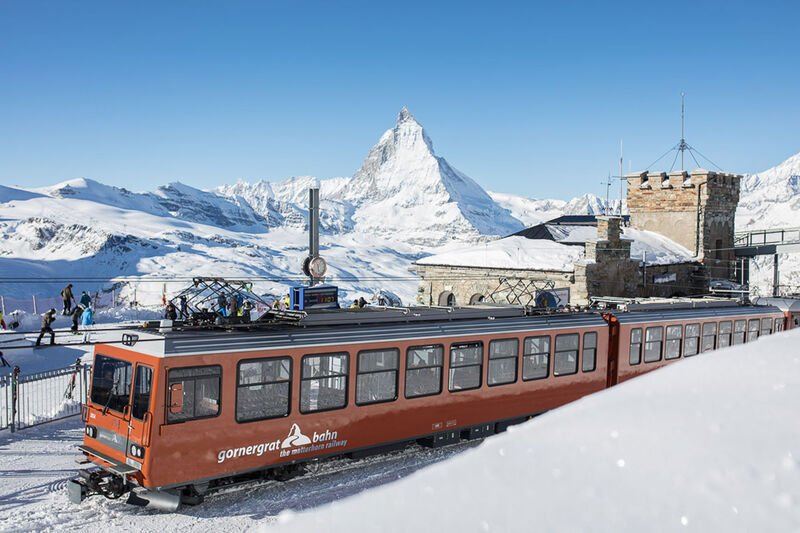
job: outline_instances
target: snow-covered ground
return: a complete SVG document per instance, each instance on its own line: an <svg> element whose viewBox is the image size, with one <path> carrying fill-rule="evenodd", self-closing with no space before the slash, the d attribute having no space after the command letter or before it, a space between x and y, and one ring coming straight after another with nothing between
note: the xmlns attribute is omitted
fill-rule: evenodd
<svg viewBox="0 0 800 533"><path fill-rule="evenodd" d="M74 447L82 439L80 420L73 419L0 436L0 529L6 531L75 530L87 531L176 531L194 529L225 531L276 527L282 531L620 531L800 531L800 424L796 423L800 394L800 330L758 339L757 343L720 350L674 364L546 414L472 448L468 443L437 451L415 448L358 462L340 461L316 467L311 475L284 483L252 486L211 496L200 507L186 507L171 515L94 497L77 507L67 501L64 485L76 469Z"/></svg>
<svg viewBox="0 0 800 533"><path fill-rule="evenodd" d="M635 531L800 531L800 425L797 421L797 408L800 403L800 331L796 331L759 339L757 343L717 351L673 365L556 410L488 440L478 448L395 483L344 501L286 518L288 531L351 532L374 526L382 531Z"/></svg>

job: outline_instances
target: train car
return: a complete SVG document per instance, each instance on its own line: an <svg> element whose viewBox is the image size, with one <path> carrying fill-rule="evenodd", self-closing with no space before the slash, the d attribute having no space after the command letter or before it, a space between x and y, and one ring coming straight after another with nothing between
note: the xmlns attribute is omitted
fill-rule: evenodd
<svg viewBox="0 0 800 533"><path fill-rule="evenodd" d="M624 381L676 361L720 348L755 341L758 337L781 331L786 328L786 316L775 306L744 306L731 301L708 301L698 300L669 303L631 305L623 312L608 313L607 318L612 326L614 339L609 357L616 372L609 377L609 385Z"/></svg>
<svg viewBox="0 0 800 533"><path fill-rule="evenodd" d="M800 296L785 296L783 297L759 297L754 299L754 304L758 305L773 306L778 308L784 313L785 321L785 328L788 329L800 328Z"/></svg>
<svg viewBox="0 0 800 533"><path fill-rule="evenodd" d="M128 502L174 511L181 502L198 503L209 490L252 477L284 479L296 473L302 463L331 456L356 455L414 441L433 446L488 436L512 424L605 388L608 384L608 355L611 324L598 313L530 315L525 308L483 308L463 309L354 310L303 314L294 323L271 320L239 330L128 331L122 345L102 344L95 347L92 384L85 412L86 430L81 452L95 467L85 469L69 485L70 498L77 503L96 493L115 499L130 491Z"/></svg>

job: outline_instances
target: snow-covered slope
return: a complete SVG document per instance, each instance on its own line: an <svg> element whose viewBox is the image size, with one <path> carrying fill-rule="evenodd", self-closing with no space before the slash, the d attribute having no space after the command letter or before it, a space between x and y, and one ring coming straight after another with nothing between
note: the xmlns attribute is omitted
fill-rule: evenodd
<svg viewBox="0 0 800 533"><path fill-rule="evenodd" d="M796 445L800 436L800 424L792 424L800 397L800 360L796 351L800 331L794 331L683 361L560 408L488 440L479 447L395 483L301 514L286 513L284 531L324 531L342 533L366 528L388 532L429 531L518 532L539 531L723 531L727 532L790 531L800 530L800 467Z"/></svg>

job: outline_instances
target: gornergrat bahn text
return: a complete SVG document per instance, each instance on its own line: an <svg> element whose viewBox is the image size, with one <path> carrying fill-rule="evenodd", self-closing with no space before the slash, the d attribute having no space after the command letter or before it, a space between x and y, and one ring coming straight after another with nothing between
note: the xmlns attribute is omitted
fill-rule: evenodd
<svg viewBox="0 0 800 533"><path fill-rule="evenodd" d="M302 472L304 462L336 456L358 456L413 442L434 446L488 436L546 411L667 364L711 350L748 342L793 326L793 317L776 307L700 302L623 311L536 314L523 307L361 309L302 313L269 313L256 322L236 328L212 329L177 323L168 332L145 328L125 333L124 346L98 344L95 349L91 390L83 414L86 425L81 451L92 465L68 483L70 498L77 503L94 493L115 499L129 492L129 503L175 511L180 503L198 504L209 491L238 482L256 479L287 479Z"/></svg>

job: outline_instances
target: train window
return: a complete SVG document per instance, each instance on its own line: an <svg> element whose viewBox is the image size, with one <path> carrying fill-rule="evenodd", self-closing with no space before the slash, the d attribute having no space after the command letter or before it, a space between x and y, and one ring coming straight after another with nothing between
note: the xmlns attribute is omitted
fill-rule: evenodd
<svg viewBox="0 0 800 533"><path fill-rule="evenodd" d="M517 377L517 360L519 344L518 339L507 339L491 341L489 347L488 377L487 382L489 386L511 383L515 382Z"/></svg>
<svg viewBox="0 0 800 533"><path fill-rule="evenodd" d="M449 389L452 392L479 388L481 384L483 353L483 343L469 343L465 344L451 345L450 352Z"/></svg>
<svg viewBox="0 0 800 533"><path fill-rule="evenodd" d="M241 422L246 422L286 416L289 414L291 378L291 359L287 357L239 361L236 397L236 421Z"/></svg>
<svg viewBox="0 0 800 533"><path fill-rule="evenodd" d="M133 386L133 397L131 409L131 416L137 419L142 420L149 408L151 394L153 370L149 367L140 365L136 369L136 374Z"/></svg>
<svg viewBox="0 0 800 533"><path fill-rule="evenodd" d="M522 376L524 381L545 378L549 376L549 362L551 342L550 336L538 336L524 339L523 364L523 372Z"/></svg>
<svg viewBox="0 0 800 533"><path fill-rule="evenodd" d="M168 379L169 407L167 414L167 423L184 422L190 420L217 416L220 408L221 366L216 366L181 368L169 370Z"/></svg>
<svg viewBox="0 0 800 533"><path fill-rule="evenodd" d="M734 345L742 344L745 342L746 324L746 320L736 320L734 323L734 329L732 341Z"/></svg>
<svg viewBox="0 0 800 533"><path fill-rule="evenodd" d="M557 335L555 341L554 366L554 375L557 376L573 374L577 372L577 367L579 340L580 338L579 334L569 334L565 335Z"/></svg>
<svg viewBox="0 0 800 533"><path fill-rule="evenodd" d="M717 324L714 322L707 322L702 324L702 340L701 351L704 352L710 351L715 349L716 345L715 346L717 331Z"/></svg>
<svg viewBox="0 0 800 533"><path fill-rule="evenodd" d="M675 359L681 357L682 325L672 325L666 327L665 355L665 359Z"/></svg>
<svg viewBox="0 0 800 533"><path fill-rule="evenodd" d="M645 335L644 363L650 363L660 361L662 356L663 327L654 327L646 328Z"/></svg>
<svg viewBox="0 0 800 533"><path fill-rule="evenodd" d="M774 330L775 332L779 332L783 330L783 320L781 319L776 318L774 321Z"/></svg>
<svg viewBox="0 0 800 533"><path fill-rule="evenodd" d="M761 318L761 329L760 336L769 335L772 333L772 318Z"/></svg>
<svg viewBox="0 0 800 533"><path fill-rule="evenodd" d="M358 353L356 385L356 405L362 405L397 400L397 390L399 359L399 349L391 349L362 351Z"/></svg>
<svg viewBox="0 0 800 533"><path fill-rule="evenodd" d="M752 342L758 339L760 327L760 323L759 319L750 319L748 325L747 342Z"/></svg>
<svg viewBox="0 0 800 533"><path fill-rule="evenodd" d="M718 347L722 348L730 346L731 342L732 326L732 321L724 321L720 322L719 326Z"/></svg>
<svg viewBox="0 0 800 533"><path fill-rule="evenodd" d="M631 330L629 354L629 365L638 365L641 361L642 337L642 332L641 328L635 328Z"/></svg>
<svg viewBox="0 0 800 533"><path fill-rule="evenodd" d="M91 402L117 412L122 412L125 407L129 403L133 370L131 363L97 353L93 367L93 376L91 390Z"/></svg>
<svg viewBox="0 0 800 533"><path fill-rule="evenodd" d="M585 372L590 372L595 370L596 366L597 332L584 333L583 342L583 348L582 371Z"/></svg>
<svg viewBox="0 0 800 533"><path fill-rule="evenodd" d="M430 345L409 348L407 352L405 384L405 398L411 398L439 394L442 389L443 345Z"/></svg>
<svg viewBox="0 0 800 533"><path fill-rule="evenodd" d="M308 413L343 408L346 404L347 398L348 354L344 353L305 355L302 361L300 396L300 413Z"/></svg>
<svg viewBox="0 0 800 533"><path fill-rule="evenodd" d="M699 353L700 324L688 324L685 328L684 351L684 356L687 357L695 355Z"/></svg>

